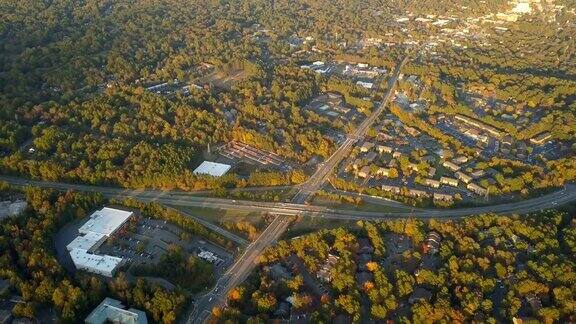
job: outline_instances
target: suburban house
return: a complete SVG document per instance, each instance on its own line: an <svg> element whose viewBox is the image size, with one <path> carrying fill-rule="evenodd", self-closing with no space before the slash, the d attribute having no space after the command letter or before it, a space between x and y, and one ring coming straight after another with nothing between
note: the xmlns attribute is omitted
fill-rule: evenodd
<svg viewBox="0 0 576 324"><path fill-rule="evenodd" d="M455 173L456 177L460 180L467 184L471 182L473 180L471 176L468 175L461 171L459 171Z"/></svg>
<svg viewBox="0 0 576 324"><path fill-rule="evenodd" d="M470 183L467 185L467 189L481 196L487 195L488 190L474 183Z"/></svg>
<svg viewBox="0 0 576 324"><path fill-rule="evenodd" d="M433 198L436 201L444 201L449 202L453 201L453 196L448 194L436 193L434 193Z"/></svg>
<svg viewBox="0 0 576 324"><path fill-rule="evenodd" d="M454 172L460 170L460 166L457 165L449 161L444 161L442 165L448 169Z"/></svg>
<svg viewBox="0 0 576 324"><path fill-rule="evenodd" d="M459 184L459 180L457 179L452 178L448 177L441 177L440 179L440 183L443 184L457 187Z"/></svg>
<svg viewBox="0 0 576 324"><path fill-rule="evenodd" d="M423 180L423 183L427 186L434 188L439 188L441 183L438 180L430 179L427 178Z"/></svg>

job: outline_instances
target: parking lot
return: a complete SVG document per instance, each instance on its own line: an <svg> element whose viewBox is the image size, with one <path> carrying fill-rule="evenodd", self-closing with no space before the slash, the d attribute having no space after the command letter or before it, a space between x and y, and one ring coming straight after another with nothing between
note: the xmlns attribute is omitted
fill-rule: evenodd
<svg viewBox="0 0 576 324"><path fill-rule="evenodd" d="M113 244L105 244L99 249L104 253L121 257L126 258L131 265L144 264L156 264L167 250L170 245L175 245L179 246L190 254L197 255L203 251L211 252L215 257L212 262L215 268L215 273L218 275L226 270L233 263L233 256L222 248L195 236L191 236L178 227L165 221L146 218L142 218L138 223L133 231L115 239Z"/></svg>
<svg viewBox="0 0 576 324"><path fill-rule="evenodd" d="M236 163L242 161L250 164L278 169L285 172L290 171L293 167L290 163L280 156L274 153L265 151L240 142L232 141L218 148L218 151L220 155Z"/></svg>
<svg viewBox="0 0 576 324"><path fill-rule="evenodd" d="M105 254L122 258L126 260L128 266L143 264L154 264L160 261L161 256L165 253L170 245L178 245L185 251L196 256L203 251L211 253L214 257L212 261L216 276L222 274L233 262L233 255L223 248L196 236L190 235L177 226L165 221L146 218L141 218L136 224L131 226L122 234L109 239L101 245L95 253ZM86 221L82 220L68 224L55 235L55 245L59 262L70 272L76 271L66 247L78 234L78 230Z"/></svg>

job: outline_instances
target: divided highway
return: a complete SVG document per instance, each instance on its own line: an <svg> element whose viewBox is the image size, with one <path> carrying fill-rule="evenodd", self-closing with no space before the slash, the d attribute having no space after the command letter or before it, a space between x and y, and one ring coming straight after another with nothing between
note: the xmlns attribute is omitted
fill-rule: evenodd
<svg viewBox="0 0 576 324"><path fill-rule="evenodd" d="M39 187L52 188L58 190L73 190L89 192L101 192L105 197L114 198L133 198L145 201L154 201L174 207L198 207L271 213L272 214L289 216L301 215L315 217L321 217L346 220L355 219L373 220L408 217L450 219L488 213L496 213L505 215L514 214L524 214L541 210L555 208L569 203L576 202L576 185L568 184L565 188L536 198L496 205L454 209L435 209L415 208L397 203L399 202L382 200L379 205L387 205L397 210L393 212L357 211L353 210L339 209L296 203L259 202L240 200L200 197L191 195L143 190L129 190L117 188L72 184L40 181L28 180L14 177L0 176L0 180L5 181L13 185L20 186L32 185Z"/></svg>
<svg viewBox="0 0 576 324"><path fill-rule="evenodd" d="M278 215L273 221L261 234L258 239L248 246L245 252L229 270L212 291L198 300L194 311L186 323L201 323L210 317L211 311L215 306L221 306L226 300L229 291L244 281L256 265L257 258L261 255L264 249L274 243L287 229L292 218L280 216L287 211L271 212ZM375 111L361 123L352 135L348 136L341 146L324 162L320 164L316 172L303 184L299 187L297 192L291 200L292 204L278 204L275 209L293 208L298 205L308 207L304 205L310 197L316 193L327 180L336 166L349 154L357 140L364 137L367 131L384 110L391 97L402 67L407 61L407 56L396 68L388 83L388 90L381 103Z"/></svg>
<svg viewBox="0 0 576 324"><path fill-rule="evenodd" d="M109 198L133 198L144 201L154 201L174 207L197 207L264 212L277 216L255 241L249 244L243 239L195 216L183 211L184 214L194 218L209 228L246 247L245 251L218 281L213 289L196 300L194 309L186 317L186 323L202 323L210 317L213 308L224 304L229 291L244 281L257 264L257 259L265 248L273 244L287 229L294 216L298 215L348 220L371 220L408 217L449 219L486 213L511 214L523 214L556 207L576 201L576 185L568 185L563 189L543 196L527 200L497 205L457 209L426 209L407 206L395 201L381 200L379 204L395 208L393 212L372 212L329 208L307 204L308 199L319 190L341 161L348 156L357 141L365 136L366 132L383 112L391 98L402 67L407 62L407 56L395 69L388 83L388 90L379 106L374 110L326 161L322 163L308 181L299 186L282 188L294 188L298 190L290 203L259 202L239 200L202 197L195 193L153 190L136 190L111 187L29 180L1 175L0 179L16 186L34 186L52 188L58 190L72 190L90 192L98 192ZM264 188L254 188L246 190L264 190Z"/></svg>

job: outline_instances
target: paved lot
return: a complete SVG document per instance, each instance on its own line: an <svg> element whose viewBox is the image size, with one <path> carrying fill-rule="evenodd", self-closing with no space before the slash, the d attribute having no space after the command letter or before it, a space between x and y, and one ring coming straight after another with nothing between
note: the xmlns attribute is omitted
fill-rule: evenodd
<svg viewBox="0 0 576 324"><path fill-rule="evenodd" d="M127 260L130 265L139 264L154 264L160 261L161 256L166 252L169 246L173 244L181 247L187 252L195 255L201 251L209 251L222 261L215 262L215 272L218 277L233 263L233 255L221 247L195 236L186 235L179 227L164 221L152 219L142 218L132 231L107 241L98 249L98 253L121 257ZM73 222L63 227L55 236L55 245L57 257L61 265L68 271L72 273L76 271L66 247L78 234L78 230L87 220L87 218L82 220Z"/></svg>
<svg viewBox="0 0 576 324"><path fill-rule="evenodd" d="M68 272L72 273L76 272L76 270L66 246L75 239L78 234L78 229L89 219L87 218L82 220L78 220L67 224L59 230L56 234L54 238L54 244L56 251L56 255L59 262Z"/></svg>

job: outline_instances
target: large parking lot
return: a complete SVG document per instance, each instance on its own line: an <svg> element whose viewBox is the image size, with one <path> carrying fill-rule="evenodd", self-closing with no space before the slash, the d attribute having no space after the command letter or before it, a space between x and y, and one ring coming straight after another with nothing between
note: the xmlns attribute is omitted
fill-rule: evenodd
<svg viewBox="0 0 576 324"><path fill-rule="evenodd" d="M233 261L233 256L222 248L195 236L191 236L178 227L165 221L144 218L139 221L134 230L118 238L111 244L104 244L99 250L105 253L126 258L132 264L156 264L167 250L170 245L175 245L179 246L189 253L196 255L203 251L211 252L215 257L213 262L215 267L215 271L217 275L225 271L225 269L231 265Z"/></svg>
<svg viewBox="0 0 576 324"><path fill-rule="evenodd" d="M97 253L120 257L126 260L129 267L141 264L154 264L160 261L161 256L165 253L170 245L178 245L185 251L196 256L203 251L202 256L211 256L208 261L214 264L215 275L219 277L233 262L233 255L223 248L196 236L190 235L177 226L165 221L147 218L142 218L136 223L131 225L121 234L109 239L98 248ZM55 243L59 262L70 271L76 271L66 247L78 234L78 230L85 221L70 223L59 231L55 238Z"/></svg>

